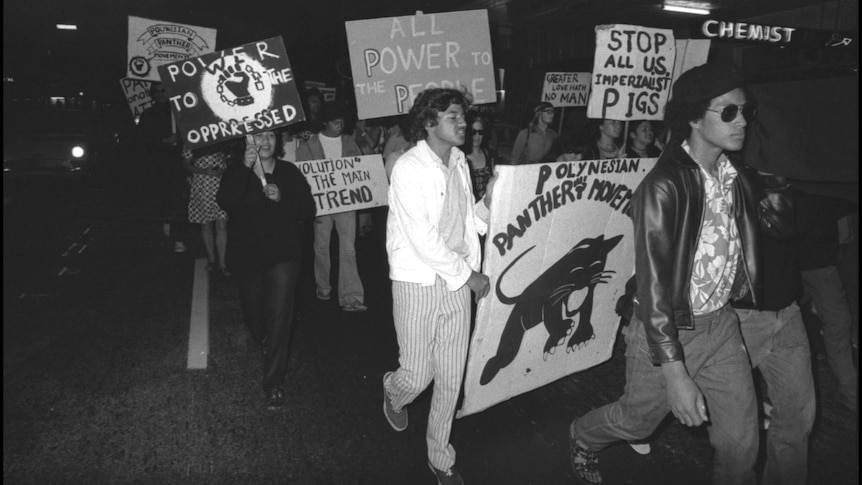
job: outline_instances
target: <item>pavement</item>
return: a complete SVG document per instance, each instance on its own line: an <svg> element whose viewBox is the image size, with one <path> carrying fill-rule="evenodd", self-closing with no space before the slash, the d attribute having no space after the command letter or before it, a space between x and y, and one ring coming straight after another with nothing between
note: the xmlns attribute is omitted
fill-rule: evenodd
<svg viewBox="0 0 862 485"><path fill-rule="evenodd" d="M192 243L189 252L175 255L162 241L159 221L137 216L134 207L105 203L96 205L112 209L88 220L89 260L80 262L93 276L41 296L4 299L3 483L284 484L435 484L426 464L425 429L431 393L427 391L407 408L411 418L407 431L393 432L382 415L382 374L397 367L398 351L391 313L391 299L380 217L371 235L357 241L358 258L369 310L363 313L342 313L335 300L317 301L310 283L300 288L300 318L295 328L287 377L287 407L277 411L267 411L261 386L260 351L246 333L233 281L218 274L209 275L209 352L206 370L186 369L195 258L203 257L200 243ZM610 361L454 422L452 443L457 451L457 466L468 484L576 484L568 459L567 428L571 419L619 397L624 385L624 345L620 340ZM614 445L600 456L606 484L685 484L710 482L711 450L704 428L688 429L669 418L650 440L652 453L641 456L624 444ZM858 484L858 416L837 405L836 383L824 361L813 331L819 412L811 444L810 484ZM4 266L14 258L7 253L4 229ZM19 330L11 329L10 322L26 324Z"/></svg>

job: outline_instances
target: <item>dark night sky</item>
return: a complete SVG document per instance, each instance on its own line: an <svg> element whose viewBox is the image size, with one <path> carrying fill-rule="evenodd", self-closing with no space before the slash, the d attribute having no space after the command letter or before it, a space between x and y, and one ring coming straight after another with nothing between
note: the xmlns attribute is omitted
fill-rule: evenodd
<svg viewBox="0 0 862 485"><path fill-rule="evenodd" d="M452 10L453 1L408 0L366 0L361 2L342 0L287 1L253 0L231 1L177 0L4 0L4 77L15 78L15 89L38 95L76 95L80 90L103 100L106 92L119 96L118 79L125 75L128 15L213 28L217 29L217 50L279 35L283 37L291 62L299 79L308 78L331 82L337 81L336 65L347 60L344 21L350 20L412 14L419 10L431 12ZM78 31L60 31L55 28L56 23L73 23L78 25Z"/></svg>

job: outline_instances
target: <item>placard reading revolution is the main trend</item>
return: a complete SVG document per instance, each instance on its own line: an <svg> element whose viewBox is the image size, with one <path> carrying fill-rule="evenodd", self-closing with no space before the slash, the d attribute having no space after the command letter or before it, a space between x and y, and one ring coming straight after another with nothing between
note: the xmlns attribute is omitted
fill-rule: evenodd
<svg viewBox="0 0 862 485"><path fill-rule="evenodd" d="M362 156L295 162L308 181L317 206L317 216L388 205L388 182L382 158L379 154Z"/></svg>
<svg viewBox="0 0 862 485"><path fill-rule="evenodd" d="M613 308L634 268L634 247L629 209L634 190L657 159L612 159L499 167L491 204L491 216L485 249L484 273L490 277L491 291L480 302L470 348L465 379L465 397L459 417L466 416L575 372L589 368L610 358L619 320Z"/></svg>
<svg viewBox="0 0 862 485"><path fill-rule="evenodd" d="M186 149L193 149L258 132L282 127L305 119L296 83L281 36L158 67Z"/></svg>
<svg viewBox="0 0 862 485"><path fill-rule="evenodd" d="M596 50L594 60L592 87L587 114L588 118L627 120L663 120L663 110L670 92L675 56L675 40L672 30L621 24L596 26Z"/></svg>
<svg viewBox="0 0 862 485"><path fill-rule="evenodd" d="M427 88L440 87L462 88L472 94L474 104L492 103L496 101L494 70L487 14L486 10L466 11L351 21L345 23L359 119L364 119L403 114L409 110L417 94Z"/></svg>

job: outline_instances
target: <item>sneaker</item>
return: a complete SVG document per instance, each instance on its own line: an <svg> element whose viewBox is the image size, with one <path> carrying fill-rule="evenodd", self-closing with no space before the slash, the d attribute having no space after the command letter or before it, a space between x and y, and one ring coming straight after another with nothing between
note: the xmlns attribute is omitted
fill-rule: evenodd
<svg viewBox="0 0 862 485"><path fill-rule="evenodd" d="M385 388L385 381L392 372L387 372L384 376L383 380L384 384L383 388L384 396L383 408L384 414L389 424L394 430L399 432L405 430L408 425L408 415L406 410L395 411L391 402L391 398Z"/></svg>
<svg viewBox="0 0 862 485"><path fill-rule="evenodd" d="M174 244L174 252L177 253L183 253L187 251L187 249L185 245L182 241L175 241Z"/></svg>
<svg viewBox="0 0 862 485"><path fill-rule="evenodd" d="M628 441L629 446L637 453L641 455L648 455L651 451L651 447L649 442L645 441Z"/></svg>
<svg viewBox="0 0 862 485"><path fill-rule="evenodd" d="M267 410L276 410L281 408L285 406L286 400L285 391L283 387L277 387L272 389L268 392L267 405Z"/></svg>
<svg viewBox="0 0 862 485"><path fill-rule="evenodd" d="M436 476L438 485L463 485L464 483L463 479L456 469L450 467L448 470L444 471L437 469L429 462L428 465L431 470Z"/></svg>
<svg viewBox="0 0 862 485"><path fill-rule="evenodd" d="M362 312L367 311L367 306L364 305L360 303L350 303L350 304L343 306L342 305L342 310L348 312Z"/></svg>
<svg viewBox="0 0 862 485"><path fill-rule="evenodd" d="M330 292L326 292L322 290L318 287L316 290L316 297L320 300L325 301L330 300L331 296Z"/></svg>
<svg viewBox="0 0 862 485"><path fill-rule="evenodd" d="M574 431L577 418L570 425L569 434L570 456L572 466L576 476L582 484L593 485L602 484L602 479L601 474L598 468L598 457L596 453L581 445L577 441Z"/></svg>

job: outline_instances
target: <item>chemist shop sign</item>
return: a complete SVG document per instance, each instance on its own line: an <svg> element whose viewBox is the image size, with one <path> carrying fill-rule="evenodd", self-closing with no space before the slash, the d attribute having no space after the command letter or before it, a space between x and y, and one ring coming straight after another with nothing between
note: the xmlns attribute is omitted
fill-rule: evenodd
<svg viewBox="0 0 862 485"><path fill-rule="evenodd" d="M345 22L359 119L366 119L407 113L418 93L429 88L459 88L471 93L475 104L491 103L496 101L494 70L487 14L485 10L454 12Z"/></svg>
<svg viewBox="0 0 862 485"><path fill-rule="evenodd" d="M294 77L281 37L276 37L158 67L186 149L193 149L262 131L276 129L305 119Z"/></svg>
<svg viewBox="0 0 862 485"><path fill-rule="evenodd" d="M857 36L853 32L797 28L748 22L710 19L693 21L690 25L691 38L751 44L772 45L790 45L804 47L830 49L848 47L854 44Z"/></svg>

